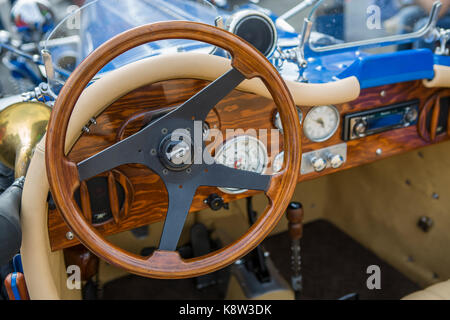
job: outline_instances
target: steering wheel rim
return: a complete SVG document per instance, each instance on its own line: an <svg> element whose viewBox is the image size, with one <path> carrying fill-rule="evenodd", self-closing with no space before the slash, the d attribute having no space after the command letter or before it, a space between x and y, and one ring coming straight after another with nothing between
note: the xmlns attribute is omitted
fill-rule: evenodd
<svg viewBox="0 0 450 320"><path fill-rule="evenodd" d="M48 127L46 145L46 160L47 174L52 195L67 224L82 243L94 253L109 263L141 276L166 279L194 277L215 271L233 262L253 249L266 237L279 221L293 194L300 166L301 152L300 127L296 107L284 81L270 62L253 47L238 37L224 30L200 23L179 21L171 21L142 26L125 32L106 42L85 59L71 75L62 89L54 107ZM143 44L166 39L183 39L201 41L225 49L232 57L232 69L247 79L258 77L263 81L270 93L279 111L284 130L285 167L281 172L271 177L264 191L269 199L269 205L255 224L240 238L226 247L203 257L183 261L177 251L157 250L149 257L143 257L127 252L105 240L95 228L87 222L74 200L73 194L80 184L80 165L70 161L65 154L65 141L70 117L77 102L84 89L95 75L110 61L121 54Z"/></svg>

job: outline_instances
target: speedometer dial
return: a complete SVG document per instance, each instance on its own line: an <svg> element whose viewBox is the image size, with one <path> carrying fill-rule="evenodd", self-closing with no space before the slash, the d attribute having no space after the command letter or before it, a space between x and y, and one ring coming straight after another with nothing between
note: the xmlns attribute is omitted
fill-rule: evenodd
<svg viewBox="0 0 450 320"><path fill-rule="evenodd" d="M314 142L322 142L328 140L337 130L339 125L340 117L338 110L333 106L320 106L312 109L307 115L304 121L303 129L305 134L307 138Z"/></svg>
<svg viewBox="0 0 450 320"><path fill-rule="evenodd" d="M268 158L267 149L261 141L251 136L244 135L235 137L225 143L217 152L215 158L216 163L222 164L228 167L263 174L267 168ZM245 192L248 190L232 188L218 188L225 193L236 194Z"/></svg>

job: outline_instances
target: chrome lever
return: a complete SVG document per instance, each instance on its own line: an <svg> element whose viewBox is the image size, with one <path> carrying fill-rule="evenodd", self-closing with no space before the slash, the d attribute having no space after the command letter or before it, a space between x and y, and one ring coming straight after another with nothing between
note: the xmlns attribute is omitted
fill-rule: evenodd
<svg viewBox="0 0 450 320"><path fill-rule="evenodd" d="M278 55L277 59L283 61L281 60L285 60L293 62L297 64L299 70L299 74L298 81L302 82L306 82L307 80L304 75L304 72L308 65L308 62L305 56L305 49L306 43L310 37L313 25L312 21L305 17L304 21L302 31L298 37L299 43L297 47L290 49L284 50L278 49Z"/></svg>

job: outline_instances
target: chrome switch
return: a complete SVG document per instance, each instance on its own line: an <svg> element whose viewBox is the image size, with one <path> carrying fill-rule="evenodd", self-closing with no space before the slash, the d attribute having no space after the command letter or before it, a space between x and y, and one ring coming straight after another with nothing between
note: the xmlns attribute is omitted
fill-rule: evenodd
<svg viewBox="0 0 450 320"><path fill-rule="evenodd" d="M345 143L340 144L302 154L301 173L303 175L315 172L321 172L327 169L337 169L342 167L346 163L347 159L347 144Z"/></svg>
<svg viewBox="0 0 450 320"><path fill-rule="evenodd" d="M341 167L344 163L345 162L343 157L339 154L329 154L328 156L328 160L332 168L336 169Z"/></svg>
<svg viewBox="0 0 450 320"><path fill-rule="evenodd" d="M314 157L310 159L311 163L311 164L316 172L320 172L324 170L327 166L327 162L324 158L320 157Z"/></svg>

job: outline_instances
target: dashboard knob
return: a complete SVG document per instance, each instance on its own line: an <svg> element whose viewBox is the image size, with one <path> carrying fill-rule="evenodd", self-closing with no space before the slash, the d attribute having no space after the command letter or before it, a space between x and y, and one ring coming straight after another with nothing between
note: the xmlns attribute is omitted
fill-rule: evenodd
<svg viewBox="0 0 450 320"><path fill-rule="evenodd" d="M344 159L341 155L337 154L331 154L328 156L328 160L332 168L336 169L341 167L344 163Z"/></svg>
<svg viewBox="0 0 450 320"><path fill-rule="evenodd" d="M417 120L418 116L418 111L414 108L408 108L405 113L404 119L407 124L409 124Z"/></svg>
<svg viewBox="0 0 450 320"><path fill-rule="evenodd" d="M358 120L354 126L354 134L359 137L363 137L365 135L367 128L367 123L365 120L361 119L359 120Z"/></svg>
<svg viewBox="0 0 450 320"><path fill-rule="evenodd" d="M203 202L207 204L208 204L210 208L214 211L217 211L223 208L228 210L229 209L228 204L225 203L223 198L216 194L212 194Z"/></svg>
<svg viewBox="0 0 450 320"><path fill-rule="evenodd" d="M327 162L324 158L320 157L315 157L311 158L311 164L316 172L320 172L324 170L327 166Z"/></svg>

